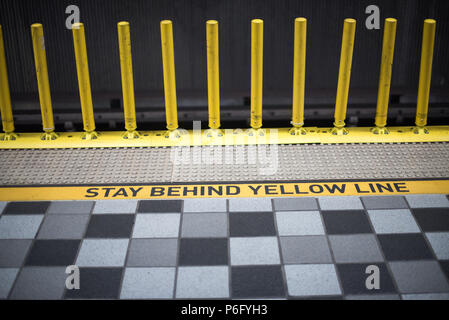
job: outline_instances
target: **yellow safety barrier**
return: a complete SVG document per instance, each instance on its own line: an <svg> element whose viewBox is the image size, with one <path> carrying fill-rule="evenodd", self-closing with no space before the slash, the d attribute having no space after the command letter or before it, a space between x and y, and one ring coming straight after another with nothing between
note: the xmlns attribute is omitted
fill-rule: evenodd
<svg viewBox="0 0 449 320"><path fill-rule="evenodd" d="M262 128L262 107L263 85L263 20L259 19L254 19L251 23L251 96L250 100L251 108L251 128L256 130Z"/></svg>
<svg viewBox="0 0 449 320"><path fill-rule="evenodd" d="M135 106L134 87L132 63L130 29L128 22L118 22L118 28L119 50L120 55L121 77L122 84L123 100L125 127L127 131L123 136L123 138L128 139L139 138L139 134L136 130L137 126L136 121Z"/></svg>
<svg viewBox="0 0 449 320"><path fill-rule="evenodd" d="M292 119L291 123L293 127L290 131L292 135L306 134L306 130L303 128L304 122L304 107L305 85L306 48L306 44L307 22L306 18L296 18L294 28L294 54L293 77L292 111Z"/></svg>
<svg viewBox="0 0 449 320"><path fill-rule="evenodd" d="M97 139L98 134L95 130L95 125L93 107L89 73L84 27L83 23L76 23L72 25L75 56L78 80L80 99L84 128L85 132L82 138L86 140Z"/></svg>
<svg viewBox="0 0 449 320"><path fill-rule="evenodd" d="M4 134L0 135L0 141L16 140L17 136L14 132L14 122L13 118L9 86L7 70L5 54L3 36L2 27L0 24L0 107L2 123Z"/></svg>
<svg viewBox="0 0 449 320"><path fill-rule="evenodd" d="M428 129L426 128L427 122L428 109L430 90L432 65L435 35L436 21L432 19L426 19L424 22L423 36L422 41L421 62L420 67L419 80L418 95L417 100L416 121L415 123L417 127L414 133L428 133Z"/></svg>
<svg viewBox="0 0 449 320"><path fill-rule="evenodd" d="M356 20L348 18L344 20L344 25L341 50L340 61L336 99L334 129L332 130L332 134L339 135L347 134L349 132L344 128L345 124L346 112L347 108L350 80L352 61L354 43L356 24Z"/></svg>
<svg viewBox="0 0 449 320"><path fill-rule="evenodd" d="M209 124L209 128L212 129L208 131L208 136L219 135L222 133L218 130L220 127L220 97L219 74L219 45L218 26L218 22L214 20L209 20L206 24L206 33L207 55L207 68L208 90L208 102Z"/></svg>
<svg viewBox="0 0 449 320"><path fill-rule="evenodd" d="M31 27L32 39L36 73L40 103L41 108L43 129L44 133L41 137L42 140L53 140L57 138L57 135L54 131L55 127L54 124L49 82L45 46L45 42L42 24L35 23Z"/></svg>
<svg viewBox="0 0 449 320"><path fill-rule="evenodd" d="M389 102L392 70L395 42L397 20L392 18L385 19L382 51L380 72L378 93L375 123L376 128L373 128L373 133L378 134L388 134L389 132L387 128L386 129Z"/></svg>

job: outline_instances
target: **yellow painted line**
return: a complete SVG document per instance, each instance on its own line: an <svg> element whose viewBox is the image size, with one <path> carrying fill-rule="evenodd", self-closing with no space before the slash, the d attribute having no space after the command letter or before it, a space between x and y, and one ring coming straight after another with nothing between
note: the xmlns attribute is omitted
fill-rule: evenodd
<svg viewBox="0 0 449 320"><path fill-rule="evenodd" d="M352 182L318 182L298 183L294 182L282 183L264 183L186 184L165 185L105 186L84 186L30 187L8 187L0 188L0 201L24 201L47 200L93 200L116 199L168 199L191 198L223 198L246 197L282 197L327 196L359 196L382 195L431 194L449 194L449 180L426 180L424 181L374 181Z"/></svg>
<svg viewBox="0 0 449 320"><path fill-rule="evenodd" d="M153 147L215 145L242 145L265 144L305 144L309 143L318 144L363 143L402 143L425 142L449 142L449 126L438 126L428 127L429 134L417 134L413 132L415 127L409 127L389 127L389 134L378 135L371 132L372 127L358 127L348 128L348 135L335 135L331 133L332 128L326 128L306 127L306 135L293 135L288 131L292 128L266 129L260 129L263 131L256 131L249 129L229 129L223 130L223 136L207 136L207 130L202 130L200 134L195 134L190 130L186 130L186 133L177 138L167 135L167 131L140 131L140 137L135 139L123 139L123 132L119 131L100 132L98 138L93 140L83 140L83 132L64 132L58 133L58 139L46 141L41 140L41 133L18 133L18 139L10 141L0 141L0 149L39 149L62 148L97 148L120 147ZM259 135L258 132L264 132L264 135Z"/></svg>

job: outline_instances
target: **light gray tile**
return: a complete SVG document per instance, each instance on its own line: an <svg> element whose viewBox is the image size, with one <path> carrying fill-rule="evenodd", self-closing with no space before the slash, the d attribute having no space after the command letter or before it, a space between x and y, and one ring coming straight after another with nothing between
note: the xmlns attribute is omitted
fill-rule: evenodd
<svg viewBox="0 0 449 320"><path fill-rule="evenodd" d="M93 201L88 201L82 200L84 201L52 201L49 208L47 212L50 214L80 214L85 215L90 213L95 202Z"/></svg>
<svg viewBox="0 0 449 320"><path fill-rule="evenodd" d="M183 215L182 224L182 237L191 237L195 238L204 237L226 237L228 232L227 213L189 213Z"/></svg>
<svg viewBox="0 0 449 320"><path fill-rule="evenodd" d="M294 210L292 211L306 210L304 211L318 210L318 204L316 198L300 197L298 198L280 198L274 199L274 209L277 211L287 211Z"/></svg>
<svg viewBox="0 0 449 320"><path fill-rule="evenodd" d="M351 210L360 209L358 210L364 209L361 200L356 196L325 196L321 197L318 197L318 199L321 210Z"/></svg>
<svg viewBox="0 0 449 320"><path fill-rule="evenodd" d="M405 300L449 300L449 293L428 293L426 294L408 294L402 295L402 299Z"/></svg>
<svg viewBox="0 0 449 320"><path fill-rule="evenodd" d="M84 239L75 265L82 266L122 266L124 265L129 239Z"/></svg>
<svg viewBox="0 0 449 320"><path fill-rule="evenodd" d="M0 218L0 239L32 239L34 238L43 219L43 215L2 215Z"/></svg>
<svg viewBox="0 0 449 320"><path fill-rule="evenodd" d="M179 267L178 273L176 293L176 298L229 298L229 271L227 266L210 266L205 267Z"/></svg>
<svg viewBox="0 0 449 320"><path fill-rule="evenodd" d="M66 278L65 267L24 267L21 271L11 292L10 299L16 299L61 299L64 291Z"/></svg>
<svg viewBox="0 0 449 320"><path fill-rule="evenodd" d="M178 242L177 238L173 239L132 239L131 242L127 261L127 265L133 267L154 267L158 266L162 267L175 266L176 262Z"/></svg>
<svg viewBox="0 0 449 320"><path fill-rule="evenodd" d="M226 199L184 199L184 212L227 212Z"/></svg>
<svg viewBox="0 0 449 320"><path fill-rule="evenodd" d="M411 208L421 208L442 207L449 207L449 202L448 198L444 195L436 194L421 194L419 195L407 195L406 198Z"/></svg>
<svg viewBox="0 0 449 320"><path fill-rule="evenodd" d="M426 235L435 253L435 254L439 260L449 260L449 232L440 232L436 233L426 233Z"/></svg>
<svg viewBox="0 0 449 320"><path fill-rule="evenodd" d="M271 198L234 198L229 200L229 211L232 212L267 212L272 210Z"/></svg>
<svg viewBox="0 0 449 320"><path fill-rule="evenodd" d="M230 249L231 265L249 265L272 264L280 264L280 258L277 237L263 237L241 238L232 238L230 240Z"/></svg>
<svg viewBox="0 0 449 320"><path fill-rule="evenodd" d="M319 211L285 211L283 212L276 212L276 218L279 234L280 236L299 235L324 235L325 233L322 221L320 215Z"/></svg>
<svg viewBox="0 0 449 320"><path fill-rule="evenodd" d="M380 234L399 233L419 233L420 230L410 210L408 209L398 209L396 210L368 210L368 214L372 223L376 233Z"/></svg>
<svg viewBox="0 0 449 320"><path fill-rule="evenodd" d="M6 299L8 295L16 277L19 270L18 268L0 268L0 299Z"/></svg>
<svg viewBox="0 0 449 320"><path fill-rule="evenodd" d="M373 294L371 295L351 295L345 296L345 299L348 300L400 300L400 299L399 295L391 294Z"/></svg>
<svg viewBox="0 0 449 320"><path fill-rule="evenodd" d="M391 262L390 267L399 289L400 293L426 293L430 292L434 293L447 292L449 291L449 285L437 262L435 261L408 261L406 262Z"/></svg>
<svg viewBox="0 0 449 320"><path fill-rule="evenodd" d="M300 265L284 265L285 270L288 290L288 293L292 296L304 296L327 295L340 295L341 291L338 280L335 268L333 264L304 264Z"/></svg>
<svg viewBox="0 0 449 320"><path fill-rule="evenodd" d="M157 298L166 299L173 297L175 276L175 268L126 268L120 297L122 299L153 299Z"/></svg>
<svg viewBox="0 0 449 320"><path fill-rule="evenodd" d="M377 244L375 236L371 234L363 235L339 235L329 236L329 239L334 256L337 263L347 263L351 262L355 263L370 262L377 262L384 261L380 250Z"/></svg>
<svg viewBox="0 0 449 320"><path fill-rule="evenodd" d="M0 267L20 267L23 263L23 262L32 242L31 238L27 240L22 239L20 240L0 240Z"/></svg>
<svg viewBox="0 0 449 320"><path fill-rule="evenodd" d="M5 201L0 201L0 215L1 215L3 211L7 204L7 202Z"/></svg>
<svg viewBox="0 0 449 320"><path fill-rule="evenodd" d="M89 219L89 215L47 215L43 222L38 235L38 239L80 239L82 238L87 225Z"/></svg>
<svg viewBox="0 0 449 320"><path fill-rule="evenodd" d="M168 213L166 214L137 214L133 234L133 238L169 238L178 237L179 233L180 221L180 214Z"/></svg>
<svg viewBox="0 0 449 320"><path fill-rule="evenodd" d="M95 204L93 211L94 214L110 214L114 213L123 214L128 214L135 213L136 211L138 200L98 200Z"/></svg>
<svg viewBox="0 0 449 320"><path fill-rule="evenodd" d="M317 263L331 263L332 259L327 240L325 236L303 236L299 237L282 237L280 238L283 262L286 264Z"/></svg>
<svg viewBox="0 0 449 320"><path fill-rule="evenodd" d="M405 200L402 196L364 196L360 198L367 209L404 209L408 208L407 204Z"/></svg>

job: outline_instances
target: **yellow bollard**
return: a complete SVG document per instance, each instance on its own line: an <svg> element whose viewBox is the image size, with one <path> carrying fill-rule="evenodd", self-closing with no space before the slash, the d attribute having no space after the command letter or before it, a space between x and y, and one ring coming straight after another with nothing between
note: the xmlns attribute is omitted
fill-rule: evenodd
<svg viewBox="0 0 449 320"><path fill-rule="evenodd" d="M332 130L332 134L337 135L348 134L347 130L344 128L345 122L348 98L352 60L356 25L356 20L348 18L344 20L344 25L342 42L339 71L336 100L334 128Z"/></svg>
<svg viewBox="0 0 449 320"><path fill-rule="evenodd" d="M85 132L82 137L82 139L89 140L98 138L98 134L95 130L95 125L92 100L90 81L86 46L84 28L83 23L74 23L72 27L76 64L78 80L80 99L84 128Z"/></svg>
<svg viewBox="0 0 449 320"><path fill-rule="evenodd" d="M388 134L389 132L386 127L390 92L392 70L395 42L397 19L391 18L385 19L381 62L379 83L377 103L375 122L376 127L372 129L372 132L376 134Z"/></svg>
<svg viewBox="0 0 449 320"><path fill-rule="evenodd" d="M414 131L416 133L428 133L428 131L425 127L427 123L428 107L430 90L432 65L435 35L436 21L432 19L426 19L424 23L420 68L418 94L417 101L416 119L415 123L417 127Z"/></svg>
<svg viewBox="0 0 449 320"><path fill-rule="evenodd" d="M42 140L53 140L57 138L57 134L54 131L54 124L52 106L46 58L45 43L42 24L38 23L31 25L32 40L38 88L41 109L43 128L44 133L41 137Z"/></svg>
<svg viewBox="0 0 449 320"><path fill-rule="evenodd" d="M18 137L14 132L14 122L13 118L9 86L7 71L3 38L3 34L1 24L0 26L0 106L1 116L4 134L0 136L0 140L4 141L9 140L14 140Z"/></svg>
<svg viewBox="0 0 449 320"><path fill-rule="evenodd" d="M162 54L163 66L164 88L165 95L166 117L167 129L170 131L175 131L178 127L177 106L176 89L175 72L173 39L172 22L169 20L164 20L160 22L161 34L161 40Z"/></svg>
<svg viewBox="0 0 449 320"><path fill-rule="evenodd" d="M306 44L307 22L307 18L296 18L294 26L294 54L293 77L292 111L292 119L291 123L293 127L289 132L293 135L306 134L306 130L303 128L304 122L304 108L305 86L305 77L306 55Z"/></svg>
<svg viewBox="0 0 449 320"><path fill-rule="evenodd" d="M139 138L139 134L136 130L137 126L136 123L134 90L133 77L132 62L131 49L130 28L128 22L119 22L118 25L119 53L120 51L121 78L122 84L125 127L127 131L123 136L123 138L128 139Z"/></svg>
<svg viewBox="0 0 449 320"><path fill-rule="evenodd" d="M259 19L254 19L251 23L251 102L251 127L256 130L262 128L262 104L263 82L263 20Z"/></svg>
<svg viewBox="0 0 449 320"><path fill-rule="evenodd" d="M208 101L209 123L210 130L207 130L207 136L218 135L222 135L218 130L220 127L220 98L219 75L219 47L218 26L218 22L214 20L209 20L206 24L207 59L207 68L208 90Z"/></svg>

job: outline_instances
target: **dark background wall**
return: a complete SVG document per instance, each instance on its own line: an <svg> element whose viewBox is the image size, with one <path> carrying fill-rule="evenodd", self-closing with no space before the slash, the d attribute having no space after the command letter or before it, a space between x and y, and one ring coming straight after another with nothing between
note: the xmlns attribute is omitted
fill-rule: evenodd
<svg viewBox="0 0 449 320"><path fill-rule="evenodd" d="M159 21L165 19L173 19L177 89L182 112L182 104L189 104L187 97L199 97L199 104L205 104L207 94L205 28L206 19L219 20L220 48L220 72L223 106L227 104L226 98L242 99L242 104L247 104L250 82L250 21L254 18L264 18L264 99L269 104L288 100L291 96L294 17L302 16L308 18L306 83L307 93L306 103L322 96L334 99L337 82L343 20L348 17L357 18L357 25L351 81L351 100L359 90L372 100L376 96L384 19L391 16L398 19L397 36L392 80L393 92L415 94L417 90L423 19L434 18L437 22L432 83L432 94L449 93L449 0L316 0L312 1L296 0L178 0L33 0L0 0L0 22L3 28L10 85L13 96L19 101L37 102L37 90L31 42L30 25L38 21L44 25L50 83L56 111L64 107L63 101L73 100L75 104L78 97L76 71L71 30L65 29L66 7L72 3L80 7L81 20L85 25L92 91L100 106L107 106L100 97L108 96L106 100L121 99L121 86L116 23L123 20L131 22L131 32L135 87L138 99L138 109L152 105L145 98L156 98L156 104L163 105L162 95L163 85ZM372 4L380 6L381 30L367 30L365 26L365 8ZM37 103L25 104L38 111Z"/></svg>

